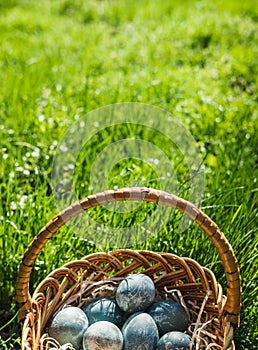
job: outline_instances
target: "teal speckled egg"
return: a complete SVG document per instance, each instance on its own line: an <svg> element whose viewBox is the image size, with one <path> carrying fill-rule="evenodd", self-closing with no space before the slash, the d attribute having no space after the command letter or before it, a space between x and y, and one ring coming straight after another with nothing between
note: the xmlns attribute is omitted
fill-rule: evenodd
<svg viewBox="0 0 258 350"><path fill-rule="evenodd" d="M148 312L153 318L157 325L159 332L161 336L166 333L172 331L180 331L184 332L187 328L188 322L188 316L185 310L179 303L168 300L160 301L155 303L148 308L146 312Z"/></svg>
<svg viewBox="0 0 258 350"><path fill-rule="evenodd" d="M114 324L110 322L106 321L100 321L94 323L88 327L83 337L83 350L122 350L123 346L123 337L121 332L119 328Z"/></svg>
<svg viewBox="0 0 258 350"><path fill-rule="evenodd" d="M158 329L153 319L149 314L141 312L137 312L129 317L125 323L122 329L122 333L124 338L124 346L123 350L155 350L159 338Z"/></svg>
<svg viewBox="0 0 258 350"><path fill-rule="evenodd" d="M131 275L124 279L119 285L116 292L116 300L118 305L123 311L132 313L139 311L143 311L152 304L155 296L155 286L151 278L143 274L134 274L136 275Z"/></svg>
<svg viewBox="0 0 258 350"><path fill-rule="evenodd" d="M124 319L123 312L118 306L115 301L115 300L107 298L100 298L102 299L95 300L82 309L83 310L87 316L90 325L96 322L101 321L108 321L120 326L122 325Z"/></svg>
<svg viewBox="0 0 258 350"><path fill-rule="evenodd" d="M67 343L71 343L76 350L80 350L82 342L83 335L87 328L89 323L86 315L80 308L76 307L66 307L58 312L53 319L51 323L48 331L50 336L58 341L62 345Z"/></svg>
<svg viewBox="0 0 258 350"><path fill-rule="evenodd" d="M157 346L157 350L189 350L190 348L191 337L188 335L184 333L177 331L171 331L173 332L169 332L162 336L158 342Z"/></svg>

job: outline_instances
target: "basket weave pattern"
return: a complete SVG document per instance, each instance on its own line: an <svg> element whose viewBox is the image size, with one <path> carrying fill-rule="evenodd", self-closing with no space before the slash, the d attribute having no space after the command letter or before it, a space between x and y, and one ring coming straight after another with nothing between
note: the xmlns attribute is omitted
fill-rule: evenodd
<svg viewBox="0 0 258 350"><path fill-rule="evenodd" d="M232 248L224 235L209 217L191 203L169 193L149 188L136 187L124 189L107 191L90 196L74 204L57 215L39 232L27 249L21 262L17 285L17 298L20 305L20 318L24 319L22 335L22 349L30 350L39 349L40 339L53 314L65 304L81 306L88 298L92 298L101 285L102 290L106 290L106 296L116 288L118 281L132 273L144 273L153 279L158 294L164 298L170 298L170 291L177 289L182 296L185 303L190 311L191 321L195 324L197 320L199 310L203 307L201 322L208 323L203 337L208 349L234 349L233 336L233 331L239 324L241 290L239 268ZM91 207L116 201L124 201L132 200L152 202L171 207L176 208L185 213L198 224L211 240L217 249L225 271L227 283L227 294L223 295L221 287L211 270L199 265L195 260L166 253L161 253L139 250L122 249L105 253L94 253L80 260L71 261L52 272L39 284L31 297L29 293L29 283L31 271L36 257L47 242L67 221Z"/></svg>

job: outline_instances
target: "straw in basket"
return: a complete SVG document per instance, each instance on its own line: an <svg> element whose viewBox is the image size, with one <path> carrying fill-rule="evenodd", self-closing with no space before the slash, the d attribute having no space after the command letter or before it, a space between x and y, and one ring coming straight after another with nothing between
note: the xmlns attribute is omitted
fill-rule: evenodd
<svg viewBox="0 0 258 350"><path fill-rule="evenodd" d="M22 350L48 349L49 345L43 341L45 331L54 314L62 307L67 304L81 307L90 300L97 297L113 296L120 280L131 274L141 272L152 278L156 288L158 298L179 299L189 312L191 321L191 333L196 349L216 349L231 350L235 349L233 339L234 330L239 326L240 301L241 297L240 275L237 261L231 246L216 224L204 213L191 203L170 193L149 188L136 187L107 191L91 195L75 203L55 216L37 235L27 249L21 263L17 283L17 299L20 306L20 317L23 321L22 338ZM49 274L38 286L31 297L29 290L30 276L35 259L48 240L70 219L93 207L111 202L128 200L152 202L174 208L183 212L196 222L207 235L217 249L225 271L227 286L226 296L222 293L222 289L211 270L201 266L194 260L186 257L181 257L168 253L160 253L144 250L121 249L105 253L99 252L87 256L79 260L69 262Z"/></svg>

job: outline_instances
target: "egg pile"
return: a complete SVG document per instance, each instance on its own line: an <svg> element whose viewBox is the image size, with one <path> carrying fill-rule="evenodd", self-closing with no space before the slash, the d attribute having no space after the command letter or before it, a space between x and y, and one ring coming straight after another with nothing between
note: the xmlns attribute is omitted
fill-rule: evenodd
<svg viewBox="0 0 258 350"><path fill-rule="evenodd" d="M135 274L129 276L123 280L119 285L114 299L106 298L97 299L91 302L82 309L78 307L70 306L63 309L56 314L51 323L48 330L50 337L54 338L63 346L69 342L75 350L163 350L167 349L172 350L185 350L190 349L190 344L191 338L186 332L189 321L187 313L180 303L171 300L155 301L155 286L151 278L143 274Z"/></svg>

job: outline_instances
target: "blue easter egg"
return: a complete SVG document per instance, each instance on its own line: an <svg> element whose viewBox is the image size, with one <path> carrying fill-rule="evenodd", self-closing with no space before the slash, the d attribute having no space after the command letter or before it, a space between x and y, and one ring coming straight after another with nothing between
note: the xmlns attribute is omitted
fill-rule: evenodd
<svg viewBox="0 0 258 350"><path fill-rule="evenodd" d="M189 350L190 348L191 337L187 334L177 331L173 331L167 333L160 338L157 345L157 350Z"/></svg>
<svg viewBox="0 0 258 350"><path fill-rule="evenodd" d="M101 321L108 321L120 326L122 325L124 319L123 312L118 306L115 301L115 300L107 298L100 298L102 299L95 300L82 309L83 310L87 316L90 325L96 322Z"/></svg>
<svg viewBox="0 0 258 350"><path fill-rule="evenodd" d="M129 276L122 281L119 285L116 292L116 301L119 306L123 311L133 313L131 312L143 311L149 306L151 305L154 299L155 295L155 286L151 278L143 274L135 274Z"/></svg>
<svg viewBox="0 0 258 350"><path fill-rule="evenodd" d="M122 350L123 346L123 337L121 332L119 328L114 324L110 322L106 321L98 321L89 326L85 333L83 337L83 350Z"/></svg>
<svg viewBox="0 0 258 350"><path fill-rule="evenodd" d="M159 332L161 336L166 333L172 331L180 331L184 332L187 328L188 322L188 316L185 310L182 305L176 302L168 300L156 302L149 307L146 312L148 312L153 318L157 325Z"/></svg>
<svg viewBox="0 0 258 350"><path fill-rule="evenodd" d="M83 335L87 328L89 323L86 315L80 308L76 307L66 307L58 312L54 317L49 327L48 331L50 336L58 341L62 345L68 343L72 344L75 349L78 350L81 348Z"/></svg>
<svg viewBox="0 0 258 350"><path fill-rule="evenodd" d="M157 326L152 318L149 314L141 312L137 312L129 317L122 328L122 332L124 339L124 346L123 350L155 350L159 337Z"/></svg>

